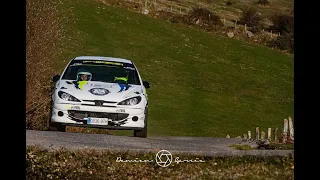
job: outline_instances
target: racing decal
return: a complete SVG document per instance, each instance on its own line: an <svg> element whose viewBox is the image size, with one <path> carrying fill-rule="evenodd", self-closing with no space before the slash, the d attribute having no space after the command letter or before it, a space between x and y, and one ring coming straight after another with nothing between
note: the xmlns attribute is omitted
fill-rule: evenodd
<svg viewBox="0 0 320 180"><path fill-rule="evenodd" d="M111 88L115 85L112 84L112 85L107 84L109 85L103 84L104 85L98 84L92 84L89 86L93 86L95 88L103 88L108 89L106 88Z"/></svg>
<svg viewBox="0 0 320 180"><path fill-rule="evenodd" d="M73 81L73 85L74 84L76 89L80 89L79 86L78 82L77 81Z"/></svg>
<svg viewBox="0 0 320 180"><path fill-rule="evenodd" d="M128 79L128 77L116 77L115 76L114 81L122 81L126 83L127 83Z"/></svg>
<svg viewBox="0 0 320 180"><path fill-rule="evenodd" d="M116 77L115 76L114 81L118 81L118 85L120 86L120 91L118 93L123 91L124 89L125 91L129 89L129 87L132 87L127 83L128 81L128 77Z"/></svg>
<svg viewBox="0 0 320 180"><path fill-rule="evenodd" d="M80 110L80 106L71 106L71 110Z"/></svg>
<svg viewBox="0 0 320 180"><path fill-rule="evenodd" d="M116 112L119 113L125 113L125 109L117 109Z"/></svg>
<svg viewBox="0 0 320 180"><path fill-rule="evenodd" d="M123 63L118 62L106 61L84 61L81 63L87 63L100 64L115 65L119 66L123 66Z"/></svg>
<svg viewBox="0 0 320 180"><path fill-rule="evenodd" d="M104 95L108 94L111 92L107 89L101 88L93 88L89 90L89 92L95 95L101 96Z"/></svg>
<svg viewBox="0 0 320 180"><path fill-rule="evenodd" d="M69 66L102 66L100 65L112 66L126 69L131 71L135 71L136 69L134 65L130 63L118 62L114 61L98 60L78 60L76 61L72 61Z"/></svg>
<svg viewBox="0 0 320 180"><path fill-rule="evenodd" d="M76 110L80 110L80 106L74 106L66 105L67 109Z"/></svg>
<svg viewBox="0 0 320 180"><path fill-rule="evenodd" d="M79 89L83 90L83 86L86 84L88 84L88 81L73 81L74 84L77 89Z"/></svg>
<svg viewBox="0 0 320 180"><path fill-rule="evenodd" d="M81 81L77 82L79 83L79 87L82 91L84 85L89 83L87 82L89 81Z"/></svg>
<svg viewBox="0 0 320 180"><path fill-rule="evenodd" d="M130 85L121 83L118 83L118 84L120 87L120 91L118 91L118 93L123 91L124 90L125 91L129 89L129 87L132 87Z"/></svg>

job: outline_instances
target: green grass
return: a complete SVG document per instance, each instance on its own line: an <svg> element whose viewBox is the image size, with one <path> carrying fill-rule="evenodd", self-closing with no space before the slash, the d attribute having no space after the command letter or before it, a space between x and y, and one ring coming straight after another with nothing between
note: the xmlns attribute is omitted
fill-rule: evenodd
<svg viewBox="0 0 320 180"><path fill-rule="evenodd" d="M249 150L256 149L252 147L249 145L245 145L236 144L229 146L237 150Z"/></svg>
<svg viewBox="0 0 320 180"><path fill-rule="evenodd" d="M269 149L284 150L294 150L294 145L293 143L287 144L282 144L273 143L269 144L267 147L263 148L263 147L260 149Z"/></svg>
<svg viewBox="0 0 320 180"><path fill-rule="evenodd" d="M294 144L282 144L273 143L269 144L269 145L265 147L261 146L262 147L256 146L258 147L253 147L249 145L245 144L234 144L229 147L236 149L237 150L253 150L257 149L266 150L264 149L273 150L294 150Z"/></svg>
<svg viewBox="0 0 320 180"><path fill-rule="evenodd" d="M190 155L172 154L173 160L171 164L167 167L161 167L155 163L155 159L156 153L143 153L124 151L122 152L90 150L85 150L69 151L65 149L61 149L53 151L43 150L37 147L26 146L26 179L118 179L239 179L243 180L248 179L281 179L294 179L294 161L293 157L278 157L260 158L251 156L237 157L210 157ZM205 161L196 163L186 162L175 163L178 156L180 160L192 160ZM140 160L146 162L124 162L130 160ZM123 162L116 161L120 157Z"/></svg>
<svg viewBox="0 0 320 180"><path fill-rule="evenodd" d="M71 58L82 55L94 55L120 57L131 59L136 64L143 79L150 82L151 87L148 91L149 103L149 111L148 136L202 136L225 137L227 133L232 136L238 136L258 126L262 129L282 126L284 118L290 116L294 119L293 86L293 68L294 60L292 55L287 55L263 46L259 46L187 28L181 25L173 24L122 9L104 5L90 0L68 0L59 5L59 14L64 17L67 30L58 47L61 51L60 57L55 63L56 72L61 72Z"/></svg>

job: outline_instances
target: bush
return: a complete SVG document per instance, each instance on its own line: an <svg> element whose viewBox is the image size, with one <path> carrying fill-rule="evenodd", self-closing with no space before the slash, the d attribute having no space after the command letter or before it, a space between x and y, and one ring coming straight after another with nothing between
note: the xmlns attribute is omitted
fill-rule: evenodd
<svg viewBox="0 0 320 180"><path fill-rule="evenodd" d="M270 4L269 0L258 0L256 4L269 5Z"/></svg>
<svg viewBox="0 0 320 180"><path fill-rule="evenodd" d="M231 1L227 1L226 4L227 6L231 6L232 4L232 2Z"/></svg>
<svg viewBox="0 0 320 180"><path fill-rule="evenodd" d="M171 15L168 20L169 20L169 22L173 23L177 23L181 24L190 25L192 24L187 17L183 15L179 15L175 14L172 13L172 17Z"/></svg>
<svg viewBox="0 0 320 180"><path fill-rule="evenodd" d="M245 24L249 27L253 27L258 26L260 25L261 17L261 16L254 7L250 6L251 7L247 7L243 9L242 13L242 17L240 19L239 23L241 24Z"/></svg>
<svg viewBox="0 0 320 180"><path fill-rule="evenodd" d="M176 14L172 12L161 10L156 12L158 13L157 17L164 20L168 21L172 23L183 24L190 25L193 23L189 22L189 21L188 17L185 15Z"/></svg>
<svg viewBox="0 0 320 180"><path fill-rule="evenodd" d="M59 45L60 32L62 32L66 29L61 28L60 25L61 21L57 19L57 4L50 1L32 0L34 1L26 1L26 43L26 103L26 129L43 130L47 130L47 122L50 116L51 100L52 85L54 86L51 79L57 72L54 66L55 60L58 59Z"/></svg>
<svg viewBox="0 0 320 180"><path fill-rule="evenodd" d="M283 35L277 37L277 39L269 41L267 45L270 47L278 48L279 49L283 50L287 50L291 53L295 52L294 51L294 34L292 33L287 33Z"/></svg>
<svg viewBox="0 0 320 180"><path fill-rule="evenodd" d="M281 14L277 14L271 17L271 22L272 20L273 26L270 28L274 31L280 32L282 34L289 33L293 32L294 26L294 19L293 15Z"/></svg>
<svg viewBox="0 0 320 180"><path fill-rule="evenodd" d="M213 0L204 0L204 2L209 3L213 3L215 1Z"/></svg>
<svg viewBox="0 0 320 180"><path fill-rule="evenodd" d="M257 33L261 32L262 28L259 26L255 26L253 27L248 27L247 30L251 31L253 33Z"/></svg>
<svg viewBox="0 0 320 180"><path fill-rule="evenodd" d="M209 26L222 26L223 24L219 16L207 9L203 8L193 8L191 12L188 14L189 18L189 19L196 20L196 21L199 20L199 25L207 24Z"/></svg>

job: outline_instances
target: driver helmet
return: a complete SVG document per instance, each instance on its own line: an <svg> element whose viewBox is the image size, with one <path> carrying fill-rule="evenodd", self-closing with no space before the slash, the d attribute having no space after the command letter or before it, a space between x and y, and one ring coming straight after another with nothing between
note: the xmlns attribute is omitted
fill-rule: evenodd
<svg viewBox="0 0 320 180"><path fill-rule="evenodd" d="M77 74L77 80L80 81L90 81L92 79L92 75L89 71L84 69L80 69Z"/></svg>

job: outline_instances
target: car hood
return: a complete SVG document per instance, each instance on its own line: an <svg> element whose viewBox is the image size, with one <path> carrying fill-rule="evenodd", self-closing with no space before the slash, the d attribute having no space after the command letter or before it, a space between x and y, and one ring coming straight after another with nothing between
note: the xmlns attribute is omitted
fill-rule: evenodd
<svg viewBox="0 0 320 180"><path fill-rule="evenodd" d="M78 89L72 80L60 80L57 85L57 90L59 90L70 94L80 100L97 100L112 101L119 102L125 99L143 94L143 90L141 85L131 85L131 83L126 91L124 86L122 91L120 91L122 85L121 85L117 83L109 83L93 81L89 81ZM103 89L107 89L108 93L104 95L97 95L93 93L92 94L92 89Z"/></svg>

